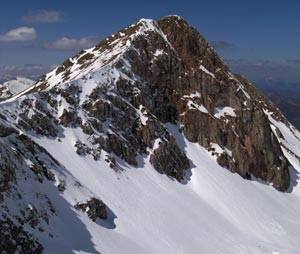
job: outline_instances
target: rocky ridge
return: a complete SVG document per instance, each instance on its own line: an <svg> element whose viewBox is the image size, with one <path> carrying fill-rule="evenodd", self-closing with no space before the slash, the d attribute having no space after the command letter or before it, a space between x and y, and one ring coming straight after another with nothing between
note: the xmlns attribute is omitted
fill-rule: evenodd
<svg viewBox="0 0 300 254"><path fill-rule="evenodd" d="M92 48L81 52L46 75L24 94L40 91L39 95L21 97L19 101L21 111L15 123L24 130L33 130L42 135L58 137L58 123L65 127L81 127L84 133L90 136L90 143L85 150L96 158L101 149L114 154L132 165L137 165L136 156L140 153L149 153L157 139L162 141L163 152L151 152L151 161L158 171L166 173L180 181L189 167L188 159L180 150L164 126L167 122L178 123L185 137L192 142L196 142L212 151L218 146L223 151L217 154L219 164L249 180L252 175L272 184L277 190L286 191L290 185L288 163L282 152L280 145L271 128L264 110L272 112L273 116L289 124L284 117L269 101L264 98L242 77L232 74L215 52L200 34L182 19L176 16L170 16L157 21L143 20L113 35ZM173 163L166 163L171 155Z"/></svg>

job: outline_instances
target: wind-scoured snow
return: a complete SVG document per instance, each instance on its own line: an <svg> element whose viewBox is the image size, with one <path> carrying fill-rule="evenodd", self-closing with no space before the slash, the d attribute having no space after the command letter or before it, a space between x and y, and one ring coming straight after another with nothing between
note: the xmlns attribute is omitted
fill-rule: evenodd
<svg viewBox="0 0 300 254"><path fill-rule="evenodd" d="M143 125L146 125L147 119L148 121L148 118L143 111L143 107L144 108L141 104L139 108L137 111L138 115L139 114L141 121Z"/></svg>
<svg viewBox="0 0 300 254"><path fill-rule="evenodd" d="M164 54L164 51L160 49L158 49L154 52L154 56L156 56L156 57Z"/></svg>
<svg viewBox="0 0 300 254"><path fill-rule="evenodd" d="M196 109L204 113L208 113L207 109L202 105L198 105L198 104L191 102L193 101L188 101L188 104L187 104L190 110L191 109Z"/></svg>
<svg viewBox="0 0 300 254"><path fill-rule="evenodd" d="M300 134L298 130L292 126L289 127L285 124L279 121L277 121L272 117L272 113L268 111L264 110L265 114L267 115L272 126L274 126L279 129L280 132L282 136L282 138L278 137L278 134L274 131L275 135L279 138L283 145L286 147L295 154L297 155L299 154L300 155L299 145L300 139ZM272 130L275 130L273 127Z"/></svg>
<svg viewBox="0 0 300 254"><path fill-rule="evenodd" d="M202 65L201 64L199 68L204 72L213 78L215 78L215 75L209 71Z"/></svg>
<svg viewBox="0 0 300 254"><path fill-rule="evenodd" d="M194 92L193 92L189 95L184 95L182 98L187 101L187 105L190 110L195 110L195 109L207 114L209 113L207 109L206 109L204 105L197 103L195 99L200 99L201 97L200 93L196 91Z"/></svg>
<svg viewBox="0 0 300 254"><path fill-rule="evenodd" d="M224 106L226 107L216 107L214 110L214 117L218 118L225 117L226 117L226 115L233 117L237 117L236 116L235 112L233 108L228 106Z"/></svg>
<svg viewBox="0 0 300 254"><path fill-rule="evenodd" d="M236 81L238 85L237 92L241 90L247 99L250 100L251 98L250 96L246 91L242 83L230 72L228 74L229 78L235 81L235 83Z"/></svg>
<svg viewBox="0 0 300 254"><path fill-rule="evenodd" d="M186 99L191 98L201 98L201 94L198 92L196 91L192 93L188 96L186 95L183 96L183 98L188 98Z"/></svg>
<svg viewBox="0 0 300 254"><path fill-rule="evenodd" d="M214 149L214 153L220 154L227 153L231 158L232 154L232 151L226 148L223 148L219 146L219 145L215 143L211 143L210 147L211 145L211 149L212 148Z"/></svg>

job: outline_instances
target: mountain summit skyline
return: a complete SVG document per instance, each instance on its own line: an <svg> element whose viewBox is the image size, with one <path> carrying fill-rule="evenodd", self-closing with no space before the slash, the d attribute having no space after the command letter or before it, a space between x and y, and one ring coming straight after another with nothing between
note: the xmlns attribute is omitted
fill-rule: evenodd
<svg viewBox="0 0 300 254"><path fill-rule="evenodd" d="M300 203L299 171L300 167L300 133L270 101L263 96L241 75L232 73L213 48L198 31L180 16L172 15L157 19L142 19L104 39L90 48L80 51L44 75L35 83L5 97L0 103L0 249L1 253L178 253L219 253L282 254L297 253L300 247L298 238Z"/></svg>
<svg viewBox="0 0 300 254"><path fill-rule="evenodd" d="M220 0L204 3L197 1L178 2L162 1L152 1L143 5L135 1L126 2L117 0L113 3L88 0L83 4L75 4L63 3L57 0L40 2L33 0L29 0L23 3L16 0L4 2L0 12L0 21L2 25L0 31L0 80L6 81L5 77L12 77L21 76L36 80L38 76L47 72L70 56L83 49L89 48L116 31L120 28L135 22L143 17L156 19L171 14L178 14L200 31L207 40L230 67L232 71L240 73L245 76L252 82L263 79L282 79L286 82L290 82L300 84L299 67L300 56L299 47L299 35L298 30L300 5L299 1L292 0L287 4L277 1L272 3L255 1L243 4L235 0L225 2Z"/></svg>

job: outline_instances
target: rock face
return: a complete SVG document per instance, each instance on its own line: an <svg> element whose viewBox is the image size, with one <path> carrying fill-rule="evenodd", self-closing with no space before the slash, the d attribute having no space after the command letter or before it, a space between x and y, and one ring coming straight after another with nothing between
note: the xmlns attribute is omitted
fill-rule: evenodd
<svg viewBox="0 0 300 254"><path fill-rule="evenodd" d="M174 101L173 107L177 105L177 110L184 134L191 142L198 142L203 146L208 148L214 143L231 151L231 157L226 152L218 161L222 166L227 167L230 171L238 173L247 179L251 175L273 183L274 187L284 192L289 186L289 178L288 163L281 151L280 145L270 127L267 117L264 112L264 102L259 102L252 89L247 89L248 84L244 84L235 76L229 72L227 68L213 50L197 31L191 27L184 21L175 17L169 17L158 21L158 24L181 59L185 69L189 70L188 78L182 91L174 81L169 89L181 93L180 100L184 99L183 103L177 103L177 96L168 96L170 101ZM187 109L184 104L189 104L192 100L183 98L196 91L200 94L198 101L193 101ZM224 113L219 116L215 113L223 109ZM204 106L205 110L199 110L199 105ZM235 112L226 114L226 109ZM182 76L182 72L177 76Z"/></svg>
<svg viewBox="0 0 300 254"><path fill-rule="evenodd" d="M38 186L49 183L53 184L55 177L51 170L59 167L59 164L45 149L23 134L19 134L17 130L8 125L0 119L0 130L1 134L0 143L0 236L0 253L42 253L43 249L42 245L33 235L30 231L45 231L50 219L55 213L55 209L47 194L41 192L40 187L31 192L31 184L35 183ZM34 201L39 205L33 205ZM25 193L32 192L27 196Z"/></svg>
<svg viewBox="0 0 300 254"><path fill-rule="evenodd" d="M103 41L90 50L83 51L68 60L44 77L25 93L30 94L38 90L40 94L22 100L19 115L15 117L20 128L26 130L33 130L39 134L58 138L60 126L72 128L80 127L84 133L90 136L91 145L78 140L76 147L81 155L90 154L96 159L102 150L125 161L133 166L137 165L137 155L151 153L150 161L158 172L164 173L181 181L190 165L188 159L164 125L168 122L179 125L182 132L189 141L197 143L212 151L217 144L224 152L217 154L219 164L245 178L254 176L272 184L277 190L284 191L288 189L290 182L288 163L281 150L280 145L271 128L266 112L271 112L280 119L285 119L281 114L269 101L264 98L241 76L232 74L216 53L199 33L178 16L168 16L156 22L151 20L142 20L128 28L124 29ZM160 141L158 147L152 148L155 141ZM83 87L90 86L87 93Z"/></svg>
<svg viewBox="0 0 300 254"><path fill-rule="evenodd" d="M0 125L0 137L4 137L8 136L13 133L17 133L19 132L15 129L11 127L1 125L1 122Z"/></svg>
<svg viewBox="0 0 300 254"><path fill-rule="evenodd" d="M107 208L103 201L96 198L91 198L91 199L84 203L77 203L74 207L76 208L74 209L80 210L87 213L87 214L92 221L96 221L98 219L96 218L103 219L107 219Z"/></svg>
<svg viewBox="0 0 300 254"><path fill-rule="evenodd" d="M0 219L0 252L4 254L17 253L27 253L38 254L43 253L43 248L41 244L37 241L36 241L32 235L23 230L24 229L20 226L16 226L10 219L8 219L4 221Z"/></svg>
<svg viewBox="0 0 300 254"><path fill-rule="evenodd" d="M156 170L161 173L164 173L175 178L180 181L184 179L185 173L187 169L188 169L190 165L189 161L186 156L183 156L182 153L176 144L175 139L171 136L169 140L159 141L159 145L157 149L155 149L153 154L150 157L150 161Z"/></svg>

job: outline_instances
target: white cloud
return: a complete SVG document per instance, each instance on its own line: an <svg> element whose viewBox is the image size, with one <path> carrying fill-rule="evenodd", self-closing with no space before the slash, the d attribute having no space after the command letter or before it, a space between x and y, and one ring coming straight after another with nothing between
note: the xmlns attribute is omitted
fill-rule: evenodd
<svg viewBox="0 0 300 254"><path fill-rule="evenodd" d="M61 50L77 50L87 48L94 46L97 42L96 38L94 37L85 37L80 39L76 39L64 37L57 40L51 42L47 42L42 44L42 47L46 49Z"/></svg>
<svg viewBox="0 0 300 254"><path fill-rule="evenodd" d="M62 22L63 20L63 15L62 13L58 11L41 10L36 12L27 14L28 15L23 16L22 20L27 23L55 23Z"/></svg>
<svg viewBox="0 0 300 254"><path fill-rule="evenodd" d="M36 32L34 28L30 27L18 27L20 28L13 29L2 35L0 35L0 41L30 41L36 39Z"/></svg>

